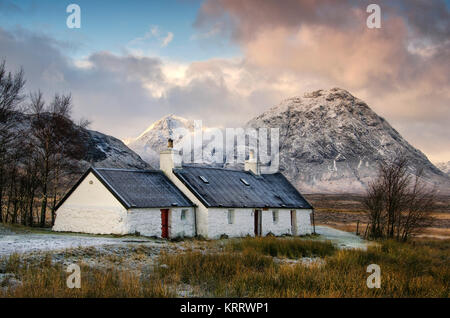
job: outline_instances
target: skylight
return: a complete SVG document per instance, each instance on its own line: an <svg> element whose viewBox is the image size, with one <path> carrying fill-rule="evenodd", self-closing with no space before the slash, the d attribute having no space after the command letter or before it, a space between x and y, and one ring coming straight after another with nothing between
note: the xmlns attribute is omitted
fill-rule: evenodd
<svg viewBox="0 0 450 318"><path fill-rule="evenodd" d="M209 181L205 178L207 177L201 176L198 177L205 183L209 183Z"/></svg>
<svg viewBox="0 0 450 318"><path fill-rule="evenodd" d="M240 181L247 186L251 186L250 185L245 179L241 178L240 177Z"/></svg>

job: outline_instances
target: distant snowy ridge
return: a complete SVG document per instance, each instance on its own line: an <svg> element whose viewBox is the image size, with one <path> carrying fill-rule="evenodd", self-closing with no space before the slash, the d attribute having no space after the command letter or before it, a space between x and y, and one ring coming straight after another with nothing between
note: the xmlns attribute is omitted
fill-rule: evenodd
<svg viewBox="0 0 450 318"><path fill-rule="evenodd" d="M450 177L450 161L446 162L442 162L436 163L436 167L438 168L448 176Z"/></svg>
<svg viewBox="0 0 450 318"><path fill-rule="evenodd" d="M342 89L335 88L328 90L322 90L306 93L301 97L289 98L248 122L246 127L255 128L280 128L280 169L302 192L317 193L358 193L364 191L368 183L376 174L378 165L381 160L389 160L402 153L411 163L410 169L411 173L423 168L425 178L431 185L435 185L442 191L450 191L450 179L430 162L423 153L412 146L385 120L372 111L366 103ZM193 122L177 116L169 115L154 123L139 136L129 142L128 146L154 167L159 167L159 152L167 147L167 140L170 135L170 129L181 127L193 131ZM205 164L214 163L213 156L217 151L224 151L212 145L211 140L204 140L203 146ZM180 148L180 137L175 135L175 147ZM225 149L229 153L235 149Z"/></svg>
<svg viewBox="0 0 450 318"><path fill-rule="evenodd" d="M386 120L379 116L363 101L355 97L345 90L337 88L328 90L320 90L304 94L304 96L290 98L250 121L248 125L252 127L280 127L280 168L296 186L307 192L322 192L326 193L359 192L364 191L368 182L376 176L378 165L382 160L391 160L399 155L406 157L410 163L410 170L412 174L422 168L425 179L431 184L438 186L441 191L449 191L450 179L432 164L423 153L409 144Z"/></svg>

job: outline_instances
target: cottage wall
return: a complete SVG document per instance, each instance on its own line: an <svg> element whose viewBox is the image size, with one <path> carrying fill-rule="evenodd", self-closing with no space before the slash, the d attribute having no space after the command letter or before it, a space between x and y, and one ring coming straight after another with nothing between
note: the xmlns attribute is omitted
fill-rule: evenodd
<svg viewBox="0 0 450 318"><path fill-rule="evenodd" d="M290 210L283 209L273 210L271 209L266 211L262 211L262 235L264 236L270 233L274 235L279 236L287 234L288 235L292 235L291 214ZM273 211L278 211L278 221L274 222L273 217Z"/></svg>
<svg viewBox="0 0 450 318"><path fill-rule="evenodd" d="M146 236L162 237L161 216L161 210L152 208L141 208L139 209L130 209L128 213L128 221L129 231L132 235L137 232L141 235ZM178 208L174 209L169 209L169 238L182 237L191 237L195 236L194 212L193 208ZM184 209L186 212L186 216L184 220L181 220L181 214Z"/></svg>
<svg viewBox="0 0 450 318"><path fill-rule="evenodd" d="M169 216L169 237L195 237L195 217L194 212L195 214L194 208L180 208L176 209L171 209ZM186 216L184 220L181 219L182 212L184 209L186 212Z"/></svg>
<svg viewBox="0 0 450 318"><path fill-rule="evenodd" d="M297 235L302 235L311 234L313 233L313 229L311 219L312 209L298 209L300 210L296 210Z"/></svg>
<svg viewBox="0 0 450 318"><path fill-rule="evenodd" d="M94 174L90 173L87 176L67 199L58 209L53 230L56 231L79 232L97 234L124 234L128 233L127 218L127 211L121 204L97 178Z"/></svg>
<svg viewBox="0 0 450 318"><path fill-rule="evenodd" d="M254 209L236 209L214 208L210 208L208 212L208 238L219 238L223 235L230 237L254 236ZM310 222L310 216L311 210L295 210L294 227L298 233L292 233L291 214L291 209L277 209L278 213L278 221L274 222L273 217L273 209L262 211L262 235L265 236L271 233L276 236L287 235L303 235L312 233L312 228ZM232 224L229 224L228 215L229 210L234 210L234 219Z"/></svg>
<svg viewBox="0 0 450 318"><path fill-rule="evenodd" d="M220 238L221 235L226 235L229 237L241 237L249 235L254 237L254 218L252 209L230 209L234 211L234 220L233 224L228 224L228 213L229 209L219 208L210 208L208 212L208 238Z"/></svg>

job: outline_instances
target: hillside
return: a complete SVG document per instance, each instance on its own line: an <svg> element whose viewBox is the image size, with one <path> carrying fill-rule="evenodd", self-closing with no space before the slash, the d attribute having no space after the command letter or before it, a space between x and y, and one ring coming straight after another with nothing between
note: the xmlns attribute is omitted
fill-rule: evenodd
<svg viewBox="0 0 450 318"><path fill-rule="evenodd" d="M382 160L390 160L399 155L404 156L409 160L411 174L423 168L424 176L429 183L437 186L442 193L450 190L450 178L433 165L422 152L411 145L384 119L376 114L365 102L355 97L346 90L336 88L329 90L321 90L304 94L303 97L293 97L285 100L249 121L246 126L255 128L264 127L280 129L280 169L301 191L309 193L362 193L368 182L376 175L378 164ZM165 148L171 130L182 127L189 131L193 130L193 122L173 115L169 115L154 123L136 139L131 140L128 146L153 166L158 167L159 151ZM204 140L202 147L209 150L204 152L204 163L213 164L212 154L216 151L210 140ZM180 149L180 137L175 136L175 146ZM241 163L238 167L243 168Z"/></svg>

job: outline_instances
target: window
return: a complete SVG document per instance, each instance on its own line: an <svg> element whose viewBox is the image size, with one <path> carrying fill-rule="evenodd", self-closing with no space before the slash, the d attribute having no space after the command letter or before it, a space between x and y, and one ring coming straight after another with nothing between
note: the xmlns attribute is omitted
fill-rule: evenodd
<svg viewBox="0 0 450 318"><path fill-rule="evenodd" d="M205 178L207 177L201 176L198 177L205 183L209 183L209 181Z"/></svg>
<svg viewBox="0 0 450 318"><path fill-rule="evenodd" d="M234 224L234 210L228 210L228 224Z"/></svg>
<svg viewBox="0 0 450 318"><path fill-rule="evenodd" d="M277 210L275 210L272 212L273 218L273 222L274 224L278 223L279 218L279 214Z"/></svg>
<svg viewBox="0 0 450 318"><path fill-rule="evenodd" d="M188 210L184 209L181 211L181 217L180 217L182 221L186 220L186 217Z"/></svg>
<svg viewBox="0 0 450 318"><path fill-rule="evenodd" d="M251 186L250 185L245 179L241 178L240 177L240 181L247 186Z"/></svg>

